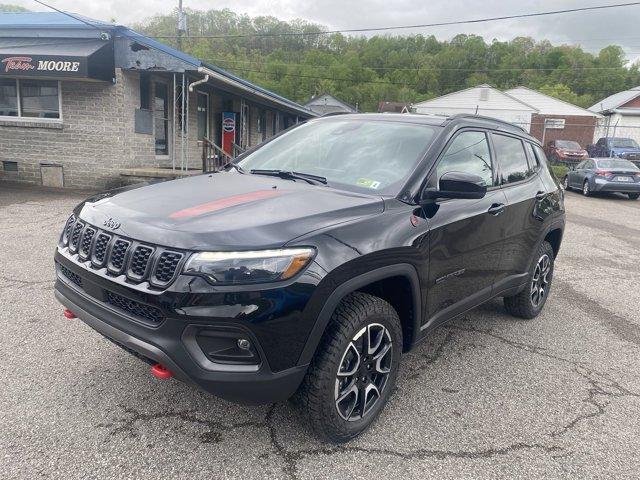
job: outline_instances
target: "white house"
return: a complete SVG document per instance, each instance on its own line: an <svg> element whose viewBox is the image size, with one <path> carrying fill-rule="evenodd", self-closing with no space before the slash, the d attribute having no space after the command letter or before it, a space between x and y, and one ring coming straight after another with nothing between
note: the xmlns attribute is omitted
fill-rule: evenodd
<svg viewBox="0 0 640 480"><path fill-rule="evenodd" d="M537 113L537 109L507 93L501 91L489 85L485 85L469 88L412 105L412 111L420 114L453 115L463 113L477 114L496 118L516 124L529 131L532 114Z"/></svg>
<svg viewBox="0 0 640 480"><path fill-rule="evenodd" d="M314 97L308 102L304 106L320 116L332 113L357 113L357 108L344 102L329 94L325 93Z"/></svg>
<svg viewBox="0 0 640 480"><path fill-rule="evenodd" d="M589 108L590 111L598 113L605 117L600 121L596 133L595 138L612 136L632 138L640 143L640 86L624 91L623 91L610 96L598 102Z"/></svg>
<svg viewBox="0 0 640 480"><path fill-rule="evenodd" d="M520 86L506 91L505 93L535 108L538 111L532 114L530 133L545 144L555 140L569 140L576 141L583 147L593 142L594 133L598 122L602 115L523 86Z"/></svg>

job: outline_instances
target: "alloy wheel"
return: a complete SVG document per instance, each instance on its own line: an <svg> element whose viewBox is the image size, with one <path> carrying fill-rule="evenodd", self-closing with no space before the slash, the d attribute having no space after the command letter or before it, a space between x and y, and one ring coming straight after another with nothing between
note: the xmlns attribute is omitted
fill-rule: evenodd
<svg viewBox="0 0 640 480"><path fill-rule="evenodd" d="M590 192L589 184L588 181L585 181L583 187L583 194L586 196L588 196Z"/></svg>
<svg viewBox="0 0 640 480"><path fill-rule="evenodd" d="M536 308L542 304L548 292L550 282L548 277L551 270L551 262L550 257L545 253L538 261L535 268L531 284L530 294L532 305Z"/></svg>
<svg viewBox="0 0 640 480"><path fill-rule="evenodd" d="M569 185L568 176L565 176L563 183L563 186L565 191L569 189Z"/></svg>
<svg viewBox="0 0 640 480"><path fill-rule="evenodd" d="M379 401L386 386L391 369L393 354L393 344L390 333L385 326L373 322L357 332L346 348L342 356L336 377L334 398L337 411L344 420L353 421L361 419L371 412L375 404Z"/></svg>

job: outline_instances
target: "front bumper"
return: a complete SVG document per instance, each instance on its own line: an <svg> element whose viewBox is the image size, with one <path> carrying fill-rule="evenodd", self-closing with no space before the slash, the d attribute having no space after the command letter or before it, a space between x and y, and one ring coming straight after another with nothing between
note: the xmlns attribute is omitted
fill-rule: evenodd
<svg viewBox="0 0 640 480"><path fill-rule="evenodd" d="M282 330L290 330L292 321L304 332L302 323L296 309L282 309L280 318L272 305L267 305L269 321L258 321L259 325L253 326L250 321L206 316L180 315L185 311L212 311L203 306L203 298L210 304L209 309L230 309L224 300L228 295L217 293L211 295L179 293L164 293L153 299L146 297L147 302L163 309L167 317L155 326L105 302L101 291L111 291L133 300L146 300L142 296L118 284L109 282L63 257L56 254L57 276L55 295L59 302L74 313L82 321L115 343L148 362L162 364L178 379L224 399L245 404L261 404L285 400L294 394L306 373L307 365L299 365L295 362L285 362L289 357L298 359L295 342L289 342L289 348L283 348ZM196 331L218 331L225 328L240 331L255 347L260 360L257 365L220 364L210 362L195 340ZM83 279L81 288L61 273L61 265ZM255 299L255 292L250 292L260 310L260 304L265 298ZM275 349L281 353L275 358L271 353Z"/></svg>

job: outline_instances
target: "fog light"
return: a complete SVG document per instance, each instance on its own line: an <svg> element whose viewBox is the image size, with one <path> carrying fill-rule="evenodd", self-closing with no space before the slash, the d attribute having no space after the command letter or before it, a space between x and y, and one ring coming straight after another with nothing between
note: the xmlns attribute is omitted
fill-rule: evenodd
<svg viewBox="0 0 640 480"><path fill-rule="evenodd" d="M238 339L237 344L240 349L245 350L250 350L251 346L251 344L249 340L241 338L242 339Z"/></svg>

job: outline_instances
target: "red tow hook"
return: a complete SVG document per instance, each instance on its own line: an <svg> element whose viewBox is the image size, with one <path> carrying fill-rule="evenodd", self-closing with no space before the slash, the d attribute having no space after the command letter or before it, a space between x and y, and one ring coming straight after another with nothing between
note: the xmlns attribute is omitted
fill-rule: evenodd
<svg viewBox="0 0 640 480"><path fill-rule="evenodd" d="M69 309L64 309L63 314L67 319L73 319L77 318L75 314Z"/></svg>
<svg viewBox="0 0 640 480"><path fill-rule="evenodd" d="M173 375L171 371L170 371L164 366L160 364L154 364L151 369L151 372L153 376L161 380L165 380L170 379Z"/></svg>

